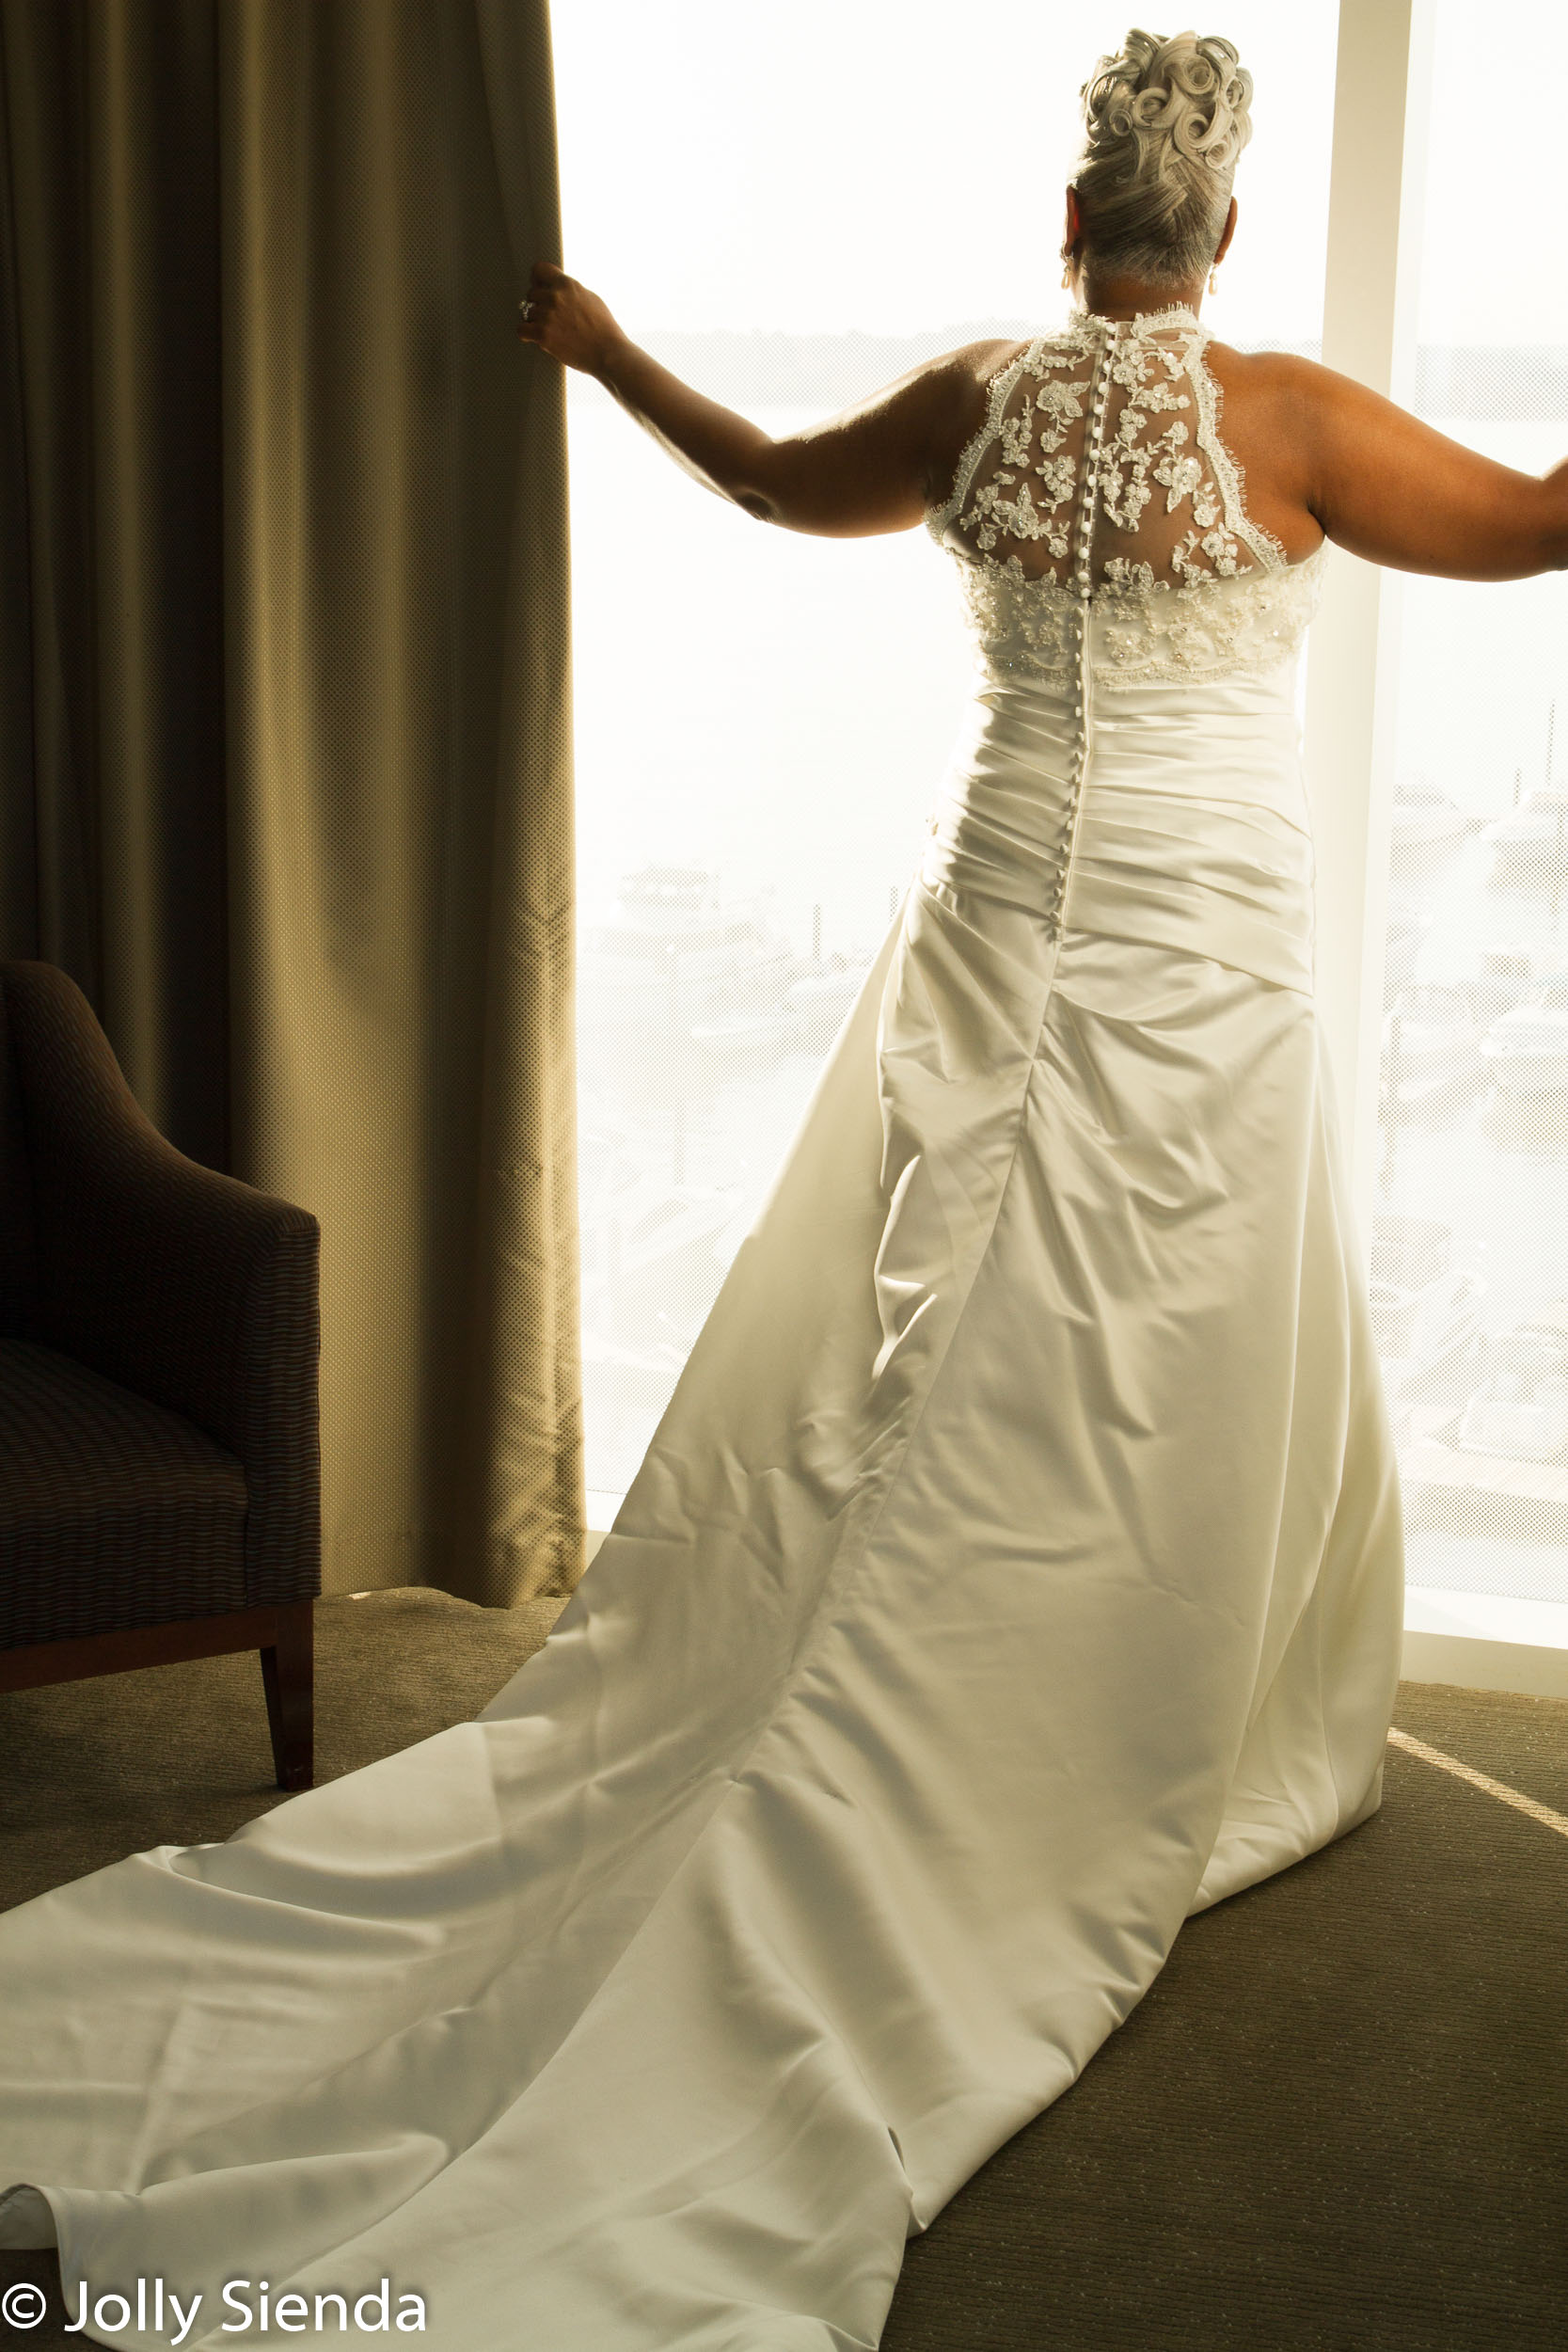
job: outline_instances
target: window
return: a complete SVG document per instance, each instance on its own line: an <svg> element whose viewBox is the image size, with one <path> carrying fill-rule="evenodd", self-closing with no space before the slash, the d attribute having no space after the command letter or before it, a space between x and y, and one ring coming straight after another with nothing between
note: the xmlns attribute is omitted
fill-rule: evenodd
<svg viewBox="0 0 1568 2352"><path fill-rule="evenodd" d="M694 485L591 384L569 382L579 859L579 1068L588 1480L600 1527L636 1469L725 1268L779 1164L833 1035L911 875L966 693L969 660L951 568L922 532L846 543L769 531ZM566 266L605 296L629 332L691 382L778 433L832 413L927 357L985 335L1027 333L1059 317L1062 194L1077 126L1077 87L1127 31L1126 8L1090 5L1069 16L1014 0L888 9L870 0L799 0L787 9L736 9L729 0L573 0L554 19ZM1207 316L1227 341L1319 347L1338 12L1330 0L1240 0L1225 21L1257 83L1254 142L1238 169L1239 232Z"/></svg>
<svg viewBox="0 0 1568 2352"><path fill-rule="evenodd" d="M1379 1101L1381 1170L1370 1263L1373 1309L1400 1445L1413 1597L1438 1605L1420 1622L1489 1630L1505 1638L1568 1641L1568 581L1555 574L1499 586L1409 578L1403 590L1395 743L1395 801ZM1441 430L1513 466L1541 473L1568 451L1568 288L1554 257L1561 177L1549 145L1521 139L1509 155L1507 227L1479 200L1475 174L1475 17L1455 0L1437 0L1418 314L1418 409ZM1544 6L1505 0L1487 16L1488 53L1519 58L1548 54L1561 20Z"/></svg>

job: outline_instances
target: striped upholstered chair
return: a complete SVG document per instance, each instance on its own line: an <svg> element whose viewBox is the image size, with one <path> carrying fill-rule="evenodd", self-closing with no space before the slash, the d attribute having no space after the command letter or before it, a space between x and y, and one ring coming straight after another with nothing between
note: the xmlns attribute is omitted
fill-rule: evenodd
<svg viewBox="0 0 1568 2352"><path fill-rule="evenodd" d="M0 961L0 1692L239 1649L259 1649L278 1786L306 1788L312 1778L312 1603L320 1586L318 1223L310 1214L191 1161L166 1142L138 1107L87 999L67 974L43 961Z"/></svg>

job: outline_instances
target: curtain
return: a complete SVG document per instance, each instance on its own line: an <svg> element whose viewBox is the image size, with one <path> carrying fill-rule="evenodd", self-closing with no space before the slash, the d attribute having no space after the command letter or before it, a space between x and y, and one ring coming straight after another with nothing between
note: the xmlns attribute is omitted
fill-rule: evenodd
<svg viewBox="0 0 1568 2352"><path fill-rule="evenodd" d="M324 1589L433 1584L492 1606L570 1589L581 1571L583 1530L571 1009L572 880L563 394L559 369L514 332L531 261L560 254L547 8L531 0L0 0L0 953L55 961L85 989L148 1116L189 1155L310 1209L322 1221Z"/></svg>

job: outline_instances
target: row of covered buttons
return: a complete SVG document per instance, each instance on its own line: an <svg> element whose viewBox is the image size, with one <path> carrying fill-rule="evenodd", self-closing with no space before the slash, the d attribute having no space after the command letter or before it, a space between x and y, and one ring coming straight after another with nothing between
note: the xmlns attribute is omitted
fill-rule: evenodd
<svg viewBox="0 0 1568 2352"><path fill-rule="evenodd" d="M1101 353L1097 371L1088 448L1085 457L1078 530L1078 553L1074 583L1077 597L1076 615L1079 637L1076 697L1077 741L1075 746L1062 856L1050 904L1052 919L1059 921L1067 886L1069 849L1086 758L1085 698L1085 671L1088 658L1087 634L1093 510L1098 483L1110 377L1109 359L1119 331L1113 326L1110 343Z"/></svg>

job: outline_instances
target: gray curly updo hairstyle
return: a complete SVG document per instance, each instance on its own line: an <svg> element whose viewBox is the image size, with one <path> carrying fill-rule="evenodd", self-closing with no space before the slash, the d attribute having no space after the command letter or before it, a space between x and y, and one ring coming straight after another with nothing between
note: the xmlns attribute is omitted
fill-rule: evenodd
<svg viewBox="0 0 1568 2352"><path fill-rule="evenodd" d="M1133 28L1118 56L1102 57L1082 92L1085 139L1071 178L1079 195L1083 246L1103 271L1144 278L1158 285L1182 288L1201 278L1211 266L1227 213L1236 161L1251 135L1252 76L1240 66L1237 49L1223 38L1182 32L1167 39Z"/></svg>

